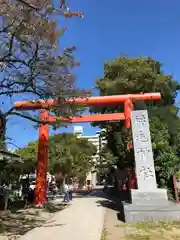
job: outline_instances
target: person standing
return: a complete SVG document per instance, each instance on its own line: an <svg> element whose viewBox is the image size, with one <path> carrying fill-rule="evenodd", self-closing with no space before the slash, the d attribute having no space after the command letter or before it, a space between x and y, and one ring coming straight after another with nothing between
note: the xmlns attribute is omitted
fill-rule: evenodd
<svg viewBox="0 0 180 240"><path fill-rule="evenodd" d="M73 182L72 178L70 178L68 184L69 198L70 201L72 201L73 190L74 190Z"/></svg>
<svg viewBox="0 0 180 240"><path fill-rule="evenodd" d="M63 201L67 203L69 202L69 188L67 183L67 179L65 177L64 187L63 185L64 196L64 200Z"/></svg>

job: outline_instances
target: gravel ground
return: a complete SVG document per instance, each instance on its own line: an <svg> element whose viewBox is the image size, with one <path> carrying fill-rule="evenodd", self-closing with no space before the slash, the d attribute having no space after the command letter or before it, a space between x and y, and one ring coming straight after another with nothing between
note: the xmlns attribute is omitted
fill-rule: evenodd
<svg viewBox="0 0 180 240"><path fill-rule="evenodd" d="M117 217L118 211L108 208L106 210L104 226L104 231L102 236L102 240L117 240L119 239L124 240L124 230L123 226L122 228L117 227L118 225L123 224L121 221L119 221Z"/></svg>
<svg viewBox="0 0 180 240"><path fill-rule="evenodd" d="M22 235L36 227L38 227L45 223L47 220L51 219L56 211L61 211L64 207L65 206L54 204L50 204L44 209L31 208L23 209L19 210L13 213L14 212L8 211L4 211L0 212L0 240L18 240Z"/></svg>
<svg viewBox="0 0 180 240"><path fill-rule="evenodd" d="M122 213L121 215L120 208L121 210L120 203L120 197L118 196L114 190L114 188L110 188L108 193L107 195L107 199L104 203L104 207L106 207L106 211L104 225L104 229L101 240L126 240L127 235L130 234L134 233L136 231L135 228L133 228L129 226L120 220Z"/></svg>
<svg viewBox="0 0 180 240"><path fill-rule="evenodd" d="M134 227L127 226L124 222L119 221L117 216L119 212L116 210L112 210L114 209L107 208L106 211L104 225L104 231L102 235L102 240L126 240L128 235L133 233L137 231L136 230Z"/></svg>
<svg viewBox="0 0 180 240"><path fill-rule="evenodd" d="M24 235L20 240L30 240L34 239L34 240L38 239L49 240L49 239L54 240L100 240L105 216L105 208L100 204L104 199L99 195L103 195L96 191L96 193L89 196L82 197L74 199L71 206L68 207L62 211L58 212L52 217L50 221L39 228L36 228Z"/></svg>

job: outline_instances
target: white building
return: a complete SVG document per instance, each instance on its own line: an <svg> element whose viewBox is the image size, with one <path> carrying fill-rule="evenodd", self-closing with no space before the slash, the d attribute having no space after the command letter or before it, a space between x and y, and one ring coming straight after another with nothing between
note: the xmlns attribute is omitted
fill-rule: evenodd
<svg viewBox="0 0 180 240"><path fill-rule="evenodd" d="M97 131L95 135L89 136L84 136L83 133L83 127L81 126L75 126L74 129L74 134L75 134L80 138L84 138L88 140L90 142L96 147L97 151L96 155L95 155L92 157L94 162L96 163L99 160L100 156L99 154L102 149L105 145L106 144L106 140L102 135L102 134L105 130L103 129L99 131ZM92 170L88 175L86 180L92 182L90 183L94 185L92 186L95 186L97 181L96 171L93 168Z"/></svg>
<svg viewBox="0 0 180 240"><path fill-rule="evenodd" d="M81 137L83 134L83 127L81 126L74 126L74 127L73 131L75 135L76 133L76 135Z"/></svg>

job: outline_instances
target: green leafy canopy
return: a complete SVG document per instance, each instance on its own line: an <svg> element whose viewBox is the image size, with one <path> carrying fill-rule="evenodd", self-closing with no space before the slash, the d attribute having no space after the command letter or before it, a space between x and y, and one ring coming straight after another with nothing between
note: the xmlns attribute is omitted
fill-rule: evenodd
<svg viewBox="0 0 180 240"><path fill-rule="evenodd" d="M52 173L60 172L64 175L75 176L81 178L82 176L85 177L87 173L91 170L94 164L92 157L97 151L93 144L82 138L77 138L74 134L62 133L64 134L59 134L49 137L49 171ZM29 143L27 147L20 149L16 151L26 162L27 160L35 163L36 162L38 147L37 149L38 144L36 140L36 142Z"/></svg>
<svg viewBox="0 0 180 240"><path fill-rule="evenodd" d="M149 57L130 58L126 56L121 56L112 61L105 62L104 67L104 76L96 81L96 88L98 89L101 96L110 95L114 95L134 93L160 92L162 96L162 100L154 102L150 101L146 102L140 101L134 103L134 109L147 109L149 114L151 135L152 139L156 171L158 178L162 177L167 180L172 173L174 168L178 166L180 162L179 156L180 142L179 138L180 126L180 121L178 115L178 109L175 104L175 100L179 89L179 83L173 79L172 75L165 74L162 70L162 64L159 62ZM104 122L102 123L94 124L106 129L107 146L106 147L114 156L112 159L113 164L116 157L116 165L121 167L133 164L134 158L132 151L129 148L129 142L131 138L131 131L124 128L124 122ZM91 112L99 113L122 112L124 107L121 104L120 106L91 108Z"/></svg>

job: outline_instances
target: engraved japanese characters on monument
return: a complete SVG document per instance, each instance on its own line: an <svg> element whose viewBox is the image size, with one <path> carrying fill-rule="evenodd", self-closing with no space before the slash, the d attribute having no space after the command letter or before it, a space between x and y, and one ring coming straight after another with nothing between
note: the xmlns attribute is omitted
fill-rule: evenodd
<svg viewBox="0 0 180 240"><path fill-rule="evenodd" d="M132 125L133 142L134 148L136 171L138 190L141 191L145 192L150 191L154 191L157 189L155 173L154 164L154 163L151 140L150 134L148 117L147 110L141 110L137 111L132 111L131 119Z"/></svg>

